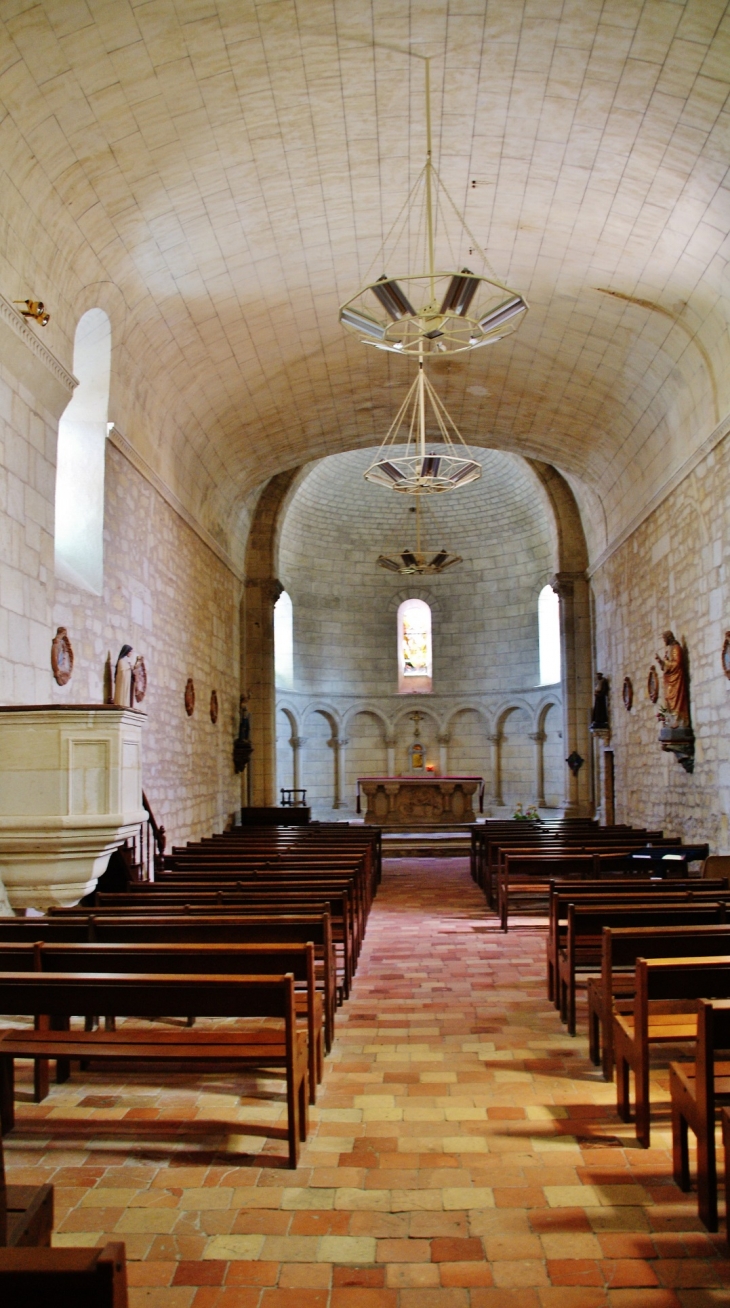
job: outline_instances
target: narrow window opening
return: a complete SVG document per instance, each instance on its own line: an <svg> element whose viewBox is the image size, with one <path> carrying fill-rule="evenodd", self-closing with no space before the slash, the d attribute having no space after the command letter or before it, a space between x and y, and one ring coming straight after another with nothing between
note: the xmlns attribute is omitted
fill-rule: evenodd
<svg viewBox="0 0 730 1308"><path fill-rule="evenodd" d="M293 610L291 598L284 590L274 606L274 635L275 681L278 688L292 690L294 685L293 650Z"/></svg>
<svg viewBox="0 0 730 1308"><path fill-rule="evenodd" d="M398 693L430 693L432 689L432 660L431 611L429 605L423 600L412 598L402 602L398 610L397 620L398 664Z"/></svg>
<svg viewBox="0 0 730 1308"><path fill-rule="evenodd" d="M111 361L111 326L107 313L96 307L84 314L77 325L74 344L73 371L79 383L59 423L55 507L55 571L59 578L79 588L101 595L103 587L103 535L105 458Z"/></svg>
<svg viewBox="0 0 730 1308"><path fill-rule="evenodd" d="M560 613L559 604L559 597L550 585L546 585L540 593L538 603L539 653L540 685L557 684L561 679Z"/></svg>

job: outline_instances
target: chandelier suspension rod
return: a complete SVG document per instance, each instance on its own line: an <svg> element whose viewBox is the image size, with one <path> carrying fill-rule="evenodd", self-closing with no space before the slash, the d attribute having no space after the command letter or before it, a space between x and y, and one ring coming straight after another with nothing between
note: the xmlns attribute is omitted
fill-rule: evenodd
<svg viewBox="0 0 730 1308"><path fill-rule="evenodd" d="M434 273L435 269L432 194L432 136L430 86L430 57L426 57L425 62L425 88L427 143L426 171L426 208L429 260L429 272L432 304L435 300L435 284Z"/></svg>

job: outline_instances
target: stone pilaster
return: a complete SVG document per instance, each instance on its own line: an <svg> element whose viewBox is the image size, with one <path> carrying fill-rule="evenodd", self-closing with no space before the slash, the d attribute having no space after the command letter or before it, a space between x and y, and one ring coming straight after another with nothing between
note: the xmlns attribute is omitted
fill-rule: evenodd
<svg viewBox="0 0 730 1308"><path fill-rule="evenodd" d="M560 571L552 578L550 583L560 600L561 659L563 696L563 741L566 759L576 752L584 761L578 772L566 767L565 816L590 816L593 810L591 781L592 751L589 728L592 696L589 583L584 572Z"/></svg>
<svg viewBox="0 0 730 1308"><path fill-rule="evenodd" d="M245 633L245 662L244 687L249 699L253 753L249 766L251 773L251 804L256 807L276 804L276 757L274 627L273 613L275 604L283 588L278 579L247 579L245 586L243 625Z"/></svg>

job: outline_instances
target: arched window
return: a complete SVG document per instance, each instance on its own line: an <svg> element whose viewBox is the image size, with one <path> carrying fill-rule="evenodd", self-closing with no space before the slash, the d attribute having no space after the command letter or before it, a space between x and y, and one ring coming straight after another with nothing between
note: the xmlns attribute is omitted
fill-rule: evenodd
<svg viewBox="0 0 730 1308"><path fill-rule="evenodd" d="M94 308L84 314L77 325L74 344L73 370L80 383L60 420L58 433L55 511L55 567L57 576L77 587L101 594L103 587L103 536L105 463L111 359L111 324L103 309Z"/></svg>
<svg viewBox="0 0 730 1308"><path fill-rule="evenodd" d="M398 686L399 693L430 693L432 689L432 666L431 611L429 605L421 599L411 598L400 603L397 616Z"/></svg>
<svg viewBox="0 0 730 1308"><path fill-rule="evenodd" d="M274 635L275 681L277 686L282 689L293 689L294 681L293 658L293 611L291 598L284 590L274 606Z"/></svg>
<svg viewBox="0 0 730 1308"><path fill-rule="evenodd" d="M555 684L561 680L560 614L558 594L547 584L540 593L538 604L540 685Z"/></svg>

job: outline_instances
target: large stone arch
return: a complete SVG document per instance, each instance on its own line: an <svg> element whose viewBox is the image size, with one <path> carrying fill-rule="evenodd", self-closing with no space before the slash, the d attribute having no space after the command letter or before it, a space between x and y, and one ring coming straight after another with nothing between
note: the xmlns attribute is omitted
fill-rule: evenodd
<svg viewBox="0 0 730 1308"><path fill-rule="evenodd" d="M576 775L566 767L566 815L584 815L592 812L591 755L589 731L591 695L591 644L587 546L579 511L573 492L564 477L551 465L532 459L525 459L546 501L555 533L555 572L551 583L561 598L561 639L563 707L563 735L566 758L577 752L585 762ZM304 465L276 475L264 487L258 499L250 529L246 551L242 627L242 688L250 697L253 748L251 797L254 804L275 803L275 714L273 608L282 587L277 575L281 528L289 503L312 465ZM408 586L407 594L418 594L422 588Z"/></svg>
<svg viewBox="0 0 730 1308"><path fill-rule="evenodd" d="M565 816L587 816L593 813L592 752L589 729L592 693L590 589L587 573L588 553L582 521L574 494L564 477L551 465L530 458L528 462L545 493L551 508L556 532L556 572L550 583L560 599L562 700L563 704L563 741L566 759L577 754L584 761L576 772L566 766Z"/></svg>

